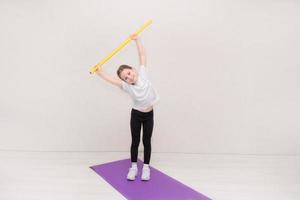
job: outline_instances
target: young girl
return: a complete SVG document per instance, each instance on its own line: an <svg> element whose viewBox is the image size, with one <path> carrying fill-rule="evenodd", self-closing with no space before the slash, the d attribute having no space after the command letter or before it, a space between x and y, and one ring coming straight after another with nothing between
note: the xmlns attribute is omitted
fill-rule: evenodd
<svg viewBox="0 0 300 200"><path fill-rule="evenodd" d="M127 180L135 180L138 171L137 164L138 152L138 148L140 141L140 137L141 127L143 127L143 137L142 139L144 147L144 162L141 179L145 181L150 180L150 168L149 166L151 154L151 139L153 128L154 122L154 118L153 105L159 100L159 96L149 80L146 71L146 58L145 51L142 45L140 39L134 34L130 36L136 43L138 51L139 56L140 66L139 72L134 68L130 66L126 65L121 65L117 71L118 78L114 78L104 73L101 69L96 72L100 77L109 82L121 88L122 90L130 95L133 101L133 106L131 112L130 126L132 139L130 152L131 158L131 166L127 175Z"/></svg>

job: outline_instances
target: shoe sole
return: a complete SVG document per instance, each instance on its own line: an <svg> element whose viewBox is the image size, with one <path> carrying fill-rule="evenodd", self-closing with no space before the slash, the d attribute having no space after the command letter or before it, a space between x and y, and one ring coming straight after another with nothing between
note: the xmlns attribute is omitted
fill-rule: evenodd
<svg viewBox="0 0 300 200"><path fill-rule="evenodd" d="M127 180L132 181L134 181L136 179L136 175L133 179L131 179L127 177Z"/></svg>
<svg viewBox="0 0 300 200"><path fill-rule="evenodd" d="M143 181L149 181L150 179L151 178L147 179L140 179Z"/></svg>

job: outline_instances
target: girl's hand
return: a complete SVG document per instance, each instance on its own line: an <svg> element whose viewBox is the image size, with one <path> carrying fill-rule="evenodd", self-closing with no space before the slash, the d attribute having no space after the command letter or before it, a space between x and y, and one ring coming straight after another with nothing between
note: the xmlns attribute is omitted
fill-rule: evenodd
<svg viewBox="0 0 300 200"><path fill-rule="evenodd" d="M102 66L99 66L95 72L97 73L101 73L102 71Z"/></svg>
<svg viewBox="0 0 300 200"><path fill-rule="evenodd" d="M138 35L137 34L134 34L130 35L130 38L133 40L137 40L138 39Z"/></svg>

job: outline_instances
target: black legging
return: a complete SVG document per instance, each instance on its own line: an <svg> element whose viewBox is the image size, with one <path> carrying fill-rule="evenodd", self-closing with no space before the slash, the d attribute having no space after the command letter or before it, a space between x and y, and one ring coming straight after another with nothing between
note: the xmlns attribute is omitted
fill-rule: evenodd
<svg viewBox="0 0 300 200"><path fill-rule="evenodd" d="M153 110L152 110L148 112L143 112L133 109L131 111L131 115L130 124L132 140L131 147L131 162L137 162L138 152L138 148L140 141L141 124L142 126L143 124L143 135L144 155L144 163L149 165L151 153L151 138L153 129L154 121L153 114Z"/></svg>

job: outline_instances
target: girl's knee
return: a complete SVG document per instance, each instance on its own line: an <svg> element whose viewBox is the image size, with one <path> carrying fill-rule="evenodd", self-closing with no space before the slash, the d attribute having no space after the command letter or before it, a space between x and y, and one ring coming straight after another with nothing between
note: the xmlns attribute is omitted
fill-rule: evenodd
<svg viewBox="0 0 300 200"><path fill-rule="evenodd" d="M140 142L139 140L133 140L131 144L131 146L136 147L138 147Z"/></svg>
<svg viewBox="0 0 300 200"><path fill-rule="evenodd" d="M151 146L151 141L147 139L143 139L143 145L146 146Z"/></svg>

